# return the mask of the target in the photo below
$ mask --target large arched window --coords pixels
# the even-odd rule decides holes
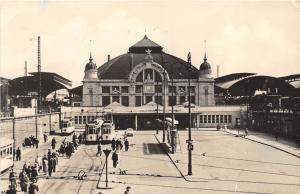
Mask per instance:
[[[159,72],[158,72],[153,69],[148,68],[143,70],[138,74],[138,76],[136,78],[136,82],[162,82],[162,77]]]

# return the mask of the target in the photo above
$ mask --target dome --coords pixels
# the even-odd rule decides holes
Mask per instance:
[[[94,64],[93,59],[91,55],[90,56],[89,61],[86,65],[85,67],[85,71],[87,71],[93,69],[97,69],[97,67],[95,63]]]
[[[133,68],[146,60],[153,61],[163,66],[169,74],[172,72],[172,65],[174,70],[174,79],[188,79],[189,75],[189,70],[190,66],[186,61],[175,56],[163,52],[162,47],[145,36],[142,40],[137,43],[129,48],[129,52],[122,55],[116,57],[105,63],[98,68],[98,79],[128,79],[130,73]],[[191,74],[191,79],[197,79],[199,75],[199,70],[192,65]],[[151,54],[147,54],[151,52]]]
[[[211,70],[211,66],[210,65],[207,61],[206,55],[205,54],[204,61],[200,66],[200,71],[202,71]]]

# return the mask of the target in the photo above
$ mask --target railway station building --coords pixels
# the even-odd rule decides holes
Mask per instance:
[[[173,105],[174,111],[175,119],[179,121],[179,127],[183,128],[188,126],[188,98],[190,89],[190,96],[192,107],[192,123],[193,127],[215,127],[219,124],[223,125],[234,126],[240,122],[244,109],[239,106],[220,107],[215,105],[214,88],[214,79],[211,74],[211,67],[205,53],[203,60],[199,68],[184,60],[163,51],[163,47],[151,40],[145,35],[142,40],[128,48],[128,52],[111,59],[108,55],[108,61],[98,67],[96,66],[91,55],[87,64],[85,64],[82,91],[82,101],[80,107],[64,107],[63,113],[75,119],[75,124],[82,127],[87,122],[102,113],[109,113],[117,128],[124,129],[131,127],[135,129],[150,129],[156,127],[155,122],[156,118],[163,119],[163,112],[167,117],[171,117],[171,110]],[[190,80],[190,88],[188,87]]]

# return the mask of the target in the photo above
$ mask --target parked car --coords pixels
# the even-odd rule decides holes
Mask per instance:
[[[128,136],[133,136],[133,130],[134,132],[133,128],[127,128],[125,132],[125,135]]]

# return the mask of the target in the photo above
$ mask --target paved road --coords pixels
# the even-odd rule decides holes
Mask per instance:
[[[60,157],[58,170],[51,179],[39,179],[40,193],[49,193],[53,194],[58,193],[71,194],[80,193],[84,194],[89,193],[96,193],[113,194],[124,193],[126,186],[132,186],[132,193],[162,194],[167,193],[179,194],[186,193],[272,193],[300,193],[300,160],[285,153],[275,149],[259,144],[216,131],[201,131],[193,132],[194,145],[193,160],[193,176],[187,176],[188,182],[181,176],[180,171],[185,175],[187,174],[187,157],[185,140],[187,137],[185,132],[180,132],[180,136],[182,149],[178,149],[178,153],[170,156],[174,159],[178,159],[177,169],[167,154],[163,152],[154,135],[156,131],[141,131],[135,132],[134,136],[129,138],[130,148],[128,152],[122,151],[119,152],[120,163],[119,168],[127,171],[127,175],[114,175],[118,184],[109,183],[113,188],[109,190],[101,190],[96,188],[101,170],[104,164],[104,155],[101,157],[96,157],[96,145],[81,145],[71,159]],[[80,170],[84,170],[88,176],[83,180],[73,179]],[[36,153],[32,148],[22,159],[30,161]],[[45,144],[40,147],[42,153],[48,149],[49,145]],[[113,176],[109,174],[109,181]],[[111,160],[109,157],[109,163],[111,164]],[[21,166],[21,161],[17,166]]]

